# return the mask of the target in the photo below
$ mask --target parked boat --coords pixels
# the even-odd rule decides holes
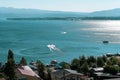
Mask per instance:
[[[109,43],[109,41],[103,41],[103,43]]]

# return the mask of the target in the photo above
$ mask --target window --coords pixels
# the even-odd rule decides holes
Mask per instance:
[[[75,80],[75,78],[70,78],[70,80]]]

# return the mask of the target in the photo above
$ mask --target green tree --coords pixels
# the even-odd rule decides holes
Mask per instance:
[[[114,65],[118,64],[118,61],[116,57],[112,56],[109,60],[110,60],[111,64]]]
[[[108,65],[112,65],[112,62],[109,60],[107,60],[106,63]]]
[[[76,71],[77,69],[77,72],[81,73],[82,72],[81,67],[82,66],[78,65]]]
[[[80,65],[81,65],[88,60],[86,58],[84,55],[80,56],[79,59]]]
[[[14,68],[15,70],[14,65],[14,61],[11,59],[9,59],[7,63],[5,65],[4,73],[5,73],[7,77],[8,75],[8,80],[15,80],[15,73]]]
[[[87,75],[87,74],[89,70],[89,66],[87,62],[84,62],[82,66],[81,67],[81,72]]]
[[[119,66],[107,65],[104,67],[104,72],[107,73],[109,73],[115,75],[119,72],[120,68]]]
[[[79,60],[86,61],[86,57],[83,55],[79,57]]]
[[[15,60],[14,59],[14,55],[12,51],[12,50],[9,49],[8,52],[8,60],[11,59]]]
[[[27,65],[27,62],[25,58],[23,56],[20,61],[20,64],[23,65]]]
[[[97,66],[99,67],[103,67],[104,66],[104,62],[102,57],[97,57]]]
[[[91,67],[95,67],[96,65],[96,61],[97,61],[95,57],[93,56],[89,56],[87,59],[88,65]]]
[[[37,67],[39,76],[44,79],[44,76],[45,66],[41,61],[37,61]]]
[[[51,71],[48,67],[47,70],[47,72],[48,74],[45,80],[51,80]]]
[[[107,56],[103,55],[102,57],[104,62],[108,61],[107,60]]]
[[[65,62],[61,62],[60,64],[62,67],[62,68],[66,69],[70,69],[70,65],[69,64]]]
[[[79,60],[80,59],[73,59],[71,63],[71,69],[76,70],[77,70],[78,66],[80,65]]]
[[[4,71],[5,75],[9,78],[6,80],[15,80],[15,73],[14,69],[15,71],[15,66],[14,55],[12,51],[10,49],[8,52],[8,59],[5,65]]]

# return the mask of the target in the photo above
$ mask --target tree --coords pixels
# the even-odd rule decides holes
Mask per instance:
[[[73,59],[71,63],[71,69],[76,70],[78,69],[76,68],[80,65],[79,60],[80,59]]]
[[[51,69],[47,68],[47,77],[45,77],[45,80],[51,80]]]
[[[7,77],[8,75],[8,79],[6,80],[15,80],[15,73],[14,69],[15,71],[15,66],[14,55],[12,51],[10,49],[8,52],[8,59],[5,65],[4,72]]]
[[[112,56],[110,59],[111,64],[114,65],[118,64],[118,61],[116,57]]]
[[[107,60],[107,58],[104,54],[102,57],[104,62],[108,61]]]
[[[79,57],[80,65],[81,65],[88,60],[86,58],[84,55]]]
[[[11,59],[15,60],[14,59],[14,55],[12,51],[12,50],[9,49],[8,52],[8,60]]]
[[[104,67],[104,71],[105,73],[109,73],[115,75],[119,72],[120,68],[119,66],[108,65]]]
[[[120,58],[118,58],[117,60],[118,62],[119,67],[120,65]]]
[[[81,67],[81,72],[87,75],[88,71],[89,71],[89,67],[87,62],[84,62],[82,66]]]
[[[7,63],[5,65],[4,73],[5,73],[7,77],[8,75],[8,80],[15,80],[15,70],[14,72],[15,66],[13,65],[15,65],[13,60],[11,59],[9,59]]]
[[[97,66],[99,67],[103,67],[104,66],[104,62],[102,57],[97,57]]]
[[[61,62],[60,65],[61,65],[63,69],[70,69],[70,65],[69,64],[65,62]]]
[[[27,64],[26,60],[23,56],[20,61],[20,64],[23,65],[27,65]]]
[[[45,66],[41,61],[37,61],[37,67],[39,76],[44,79],[44,76]]]
[[[95,67],[96,63],[96,58],[93,56],[89,56],[87,60],[89,66],[91,67]]]

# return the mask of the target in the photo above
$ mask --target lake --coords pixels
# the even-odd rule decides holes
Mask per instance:
[[[69,62],[74,58],[80,58],[78,57],[82,55],[89,56],[91,55],[96,56],[100,56],[107,53],[119,53],[120,51],[120,21],[118,20],[80,20],[76,21],[56,20],[29,20],[12,20],[0,19],[0,60],[1,62],[5,62],[7,58],[7,53],[10,48],[14,53],[15,59],[17,63],[21,58],[21,57],[25,57],[28,62],[30,62],[32,60],[37,61],[35,60],[40,60],[45,63],[47,64],[48,63],[52,60],[56,60],[59,62],[64,61]],[[103,44],[103,41],[109,41],[109,43],[107,44]]]

